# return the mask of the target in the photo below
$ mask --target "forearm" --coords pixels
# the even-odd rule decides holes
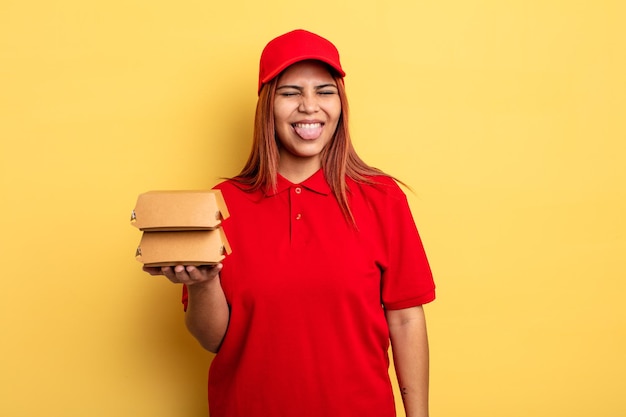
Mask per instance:
[[[195,337],[204,348],[214,353],[218,351],[227,329],[229,320],[229,308],[218,276],[209,281],[188,286],[189,302],[185,319],[186,325],[191,334]]]
[[[395,367],[404,406],[407,417],[427,417],[429,412],[428,398],[429,394],[429,353],[425,319],[423,308],[419,306],[410,309],[386,312],[388,321]]]

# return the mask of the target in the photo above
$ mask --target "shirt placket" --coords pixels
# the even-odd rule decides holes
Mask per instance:
[[[298,243],[301,239],[303,223],[304,219],[303,214],[303,194],[304,188],[299,185],[295,185],[290,188],[290,216],[291,244],[293,245]]]

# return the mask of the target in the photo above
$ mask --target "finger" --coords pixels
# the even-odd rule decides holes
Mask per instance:
[[[189,278],[189,279],[192,283],[201,282],[206,280],[206,275],[204,271],[195,266],[185,266],[185,272]]]
[[[173,268],[171,267],[162,267],[161,270],[162,274],[168,278],[171,281],[175,283],[179,283]]]
[[[216,277],[219,273],[222,268],[222,264],[215,264],[213,265],[191,266],[187,266],[186,270],[190,277],[192,279],[196,281],[204,281],[212,279]]]
[[[151,275],[155,276],[158,275],[163,275],[163,274],[160,267],[149,267],[143,266],[142,268],[144,272],[146,272]]]
[[[185,267],[185,272],[187,273],[188,281],[186,284],[191,285],[200,283],[204,283],[213,280],[219,275],[219,271],[223,268],[221,264],[216,264],[214,265],[209,265],[193,266],[189,265]]]
[[[174,276],[177,281],[176,282],[184,283],[188,283],[190,280],[190,276],[187,272],[185,266],[181,265],[176,265],[173,269]]]
[[[197,269],[202,272],[214,273],[218,273],[222,268],[223,265],[220,263],[216,263],[218,264],[202,265],[198,266]]]

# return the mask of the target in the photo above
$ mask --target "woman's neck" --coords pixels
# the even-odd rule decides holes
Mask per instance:
[[[297,184],[302,182],[309,178],[321,168],[321,163],[319,158],[281,158],[278,168],[278,173],[291,182]]]

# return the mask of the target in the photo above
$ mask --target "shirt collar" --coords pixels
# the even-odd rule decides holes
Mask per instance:
[[[265,193],[265,196],[269,197],[280,193],[296,185],[300,185],[309,190],[324,195],[328,195],[331,191],[330,187],[327,182],[322,169],[319,169],[309,178],[298,184],[293,183],[281,175],[277,173],[277,186],[275,191],[270,190]]]

